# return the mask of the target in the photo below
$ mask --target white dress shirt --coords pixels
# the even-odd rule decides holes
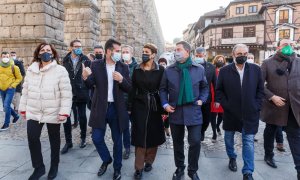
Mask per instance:
[[[113,77],[113,73],[115,70],[115,64],[113,65],[106,64],[107,73],[108,81],[108,100],[106,101],[110,102],[114,102],[113,91],[113,84],[114,82]]]

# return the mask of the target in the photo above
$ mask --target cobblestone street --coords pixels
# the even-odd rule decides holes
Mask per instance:
[[[9,130],[4,132],[0,132],[0,179],[18,179],[24,175],[29,176],[32,171],[30,157],[27,143],[26,122],[20,119],[17,124],[11,125]],[[82,177],[87,177],[87,179],[99,179],[95,174],[101,163],[92,143],[90,135],[88,135],[87,143],[87,147],[83,150],[79,148],[80,136],[80,128],[73,129],[73,140],[75,147],[66,155],[62,155],[60,164],[61,172],[69,171],[73,173],[68,175],[61,173],[57,179],[82,179]],[[209,127],[204,142],[202,143],[201,156],[199,163],[199,174],[202,179],[218,179],[222,177],[222,179],[241,179],[242,176],[240,172],[234,173],[230,172],[227,168],[228,163],[223,136],[219,136],[216,143],[212,143],[211,139],[212,135],[211,127]],[[296,174],[287,141],[284,132],[284,143],[286,150],[284,153],[274,150],[276,160],[278,165],[278,169],[271,169],[263,161],[264,150],[263,145],[263,134],[264,124],[261,123],[256,137],[259,141],[255,143],[255,149],[256,171],[254,174],[254,179],[276,179],[280,180],[284,179],[288,180],[292,179],[296,179]],[[172,140],[168,139],[166,143],[160,147],[157,159],[154,165],[154,171],[149,174],[145,175],[145,179],[155,179],[159,180],[170,179],[173,171],[175,169],[173,159],[172,144]],[[123,162],[123,179],[132,179],[134,156],[132,147],[131,158]],[[47,156],[50,152],[47,132],[47,128],[44,127],[41,138],[44,152],[44,159],[50,160]],[[238,168],[242,169],[241,144],[241,135],[239,132],[236,137],[236,147],[238,154]],[[106,136],[106,140],[111,151],[112,143],[109,127]],[[0,112],[0,123],[3,124],[4,113],[1,107]],[[112,167],[105,175],[106,179],[111,179]],[[63,126],[61,126],[61,132],[62,146],[64,142]],[[70,162],[71,167],[80,166],[75,168],[66,168]],[[9,152],[9,161],[4,153]],[[20,160],[23,164],[14,163],[12,162]],[[185,147],[188,148],[187,141],[185,138]],[[168,173],[166,178],[161,176],[165,173]],[[12,154],[15,153],[24,153],[19,159],[20,154]],[[87,133],[90,134],[91,130],[89,127]],[[10,147],[8,152],[6,146]],[[288,171],[288,176],[285,176]],[[160,168],[156,169],[155,166]],[[87,169],[81,168],[86,167]]]

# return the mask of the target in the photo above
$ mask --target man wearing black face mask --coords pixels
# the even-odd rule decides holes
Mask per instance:
[[[275,169],[277,167],[273,159],[274,155],[273,151],[274,147],[274,137],[279,126],[285,126],[287,137],[293,157],[296,168],[298,172],[298,180],[300,179],[300,107],[300,97],[299,93],[300,85],[300,78],[299,74],[300,68],[300,59],[293,50],[294,42],[288,39],[282,39],[278,44],[277,53],[273,56],[265,60],[261,66],[262,70],[263,80],[266,81],[265,89],[266,97],[263,103],[262,114],[262,120],[266,122],[266,127],[264,131],[264,137],[265,159],[266,163]]]
[[[104,56],[104,51],[103,46],[99,45],[98,45],[94,47],[95,60],[102,60]]]
[[[216,106],[219,106],[219,102],[221,104],[224,110],[223,121],[223,127],[225,131],[225,135],[224,139],[226,147],[227,154],[230,160],[228,166],[231,171],[237,171],[236,159],[237,155],[234,150],[234,135],[236,131],[242,132],[243,154],[244,165],[242,172],[245,180],[253,180],[252,174],[254,171],[254,137],[258,130],[259,122],[259,113],[264,95],[263,83],[261,73],[260,67],[254,64],[246,63],[248,52],[248,47],[243,44],[238,44],[234,46],[232,54],[233,55],[234,63],[227,65],[220,69],[220,71],[217,82],[216,93]]]

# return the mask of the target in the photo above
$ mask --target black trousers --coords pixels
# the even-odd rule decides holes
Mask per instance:
[[[201,144],[201,125],[197,125],[193,126],[187,126],[188,134],[188,141],[189,145],[188,156],[188,175],[192,175],[197,172],[198,168],[198,162],[200,154]],[[173,142],[174,150],[174,154],[175,164],[177,168],[185,168],[184,142],[185,126],[183,125],[178,125],[174,124],[170,124]]]
[[[39,123],[38,121],[32,120],[28,120],[27,123],[27,132],[29,148],[33,167],[36,168],[44,166],[42,153],[41,146],[40,137],[41,133],[44,123]],[[47,126],[50,144],[51,152],[51,166],[58,166],[59,162],[60,140],[60,124],[46,124]]]
[[[203,122],[201,131],[201,135],[203,136],[205,135],[205,131],[206,131],[209,125],[210,122],[212,127],[213,132],[213,136],[215,137],[217,136],[216,131],[216,116],[213,115],[215,114],[211,112],[211,108],[210,103],[206,103],[205,105],[204,103],[202,107],[201,107],[203,119]]]
[[[78,114],[79,118],[79,123],[81,131],[81,139],[85,140],[86,138],[87,124],[86,107],[87,103],[83,102],[73,102],[72,107],[77,109]],[[68,144],[72,144],[72,130],[71,119],[72,118],[68,117],[66,123],[64,123],[64,130],[66,142]]]
[[[265,157],[269,158],[273,158],[274,156],[274,151],[273,153],[274,147],[274,141],[278,130],[279,132],[281,127],[279,126],[266,123],[266,128],[265,126],[263,137],[264,135],[264,143]]]

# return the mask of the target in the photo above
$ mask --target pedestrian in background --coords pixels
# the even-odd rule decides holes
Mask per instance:
[[[59,162],[60,138],[60,125],[66,121],[70,114],[72,101],[72,91],[68,73],[64,67],[58,64],[58,55],[52,44],[42,43],[34,50],[34,58],[32,63],[28,68],[23,86],[19,110],[23,118],[27,120],[27,131],[28,141],[32,164],[34,171],[28,180],[36,180],[45,174],[45,166],[43,160],[40,138],[42,129],[45,123],[47,126],[48,134],[50,143],[51,155],[51,166],[48,175],[48,179],[54,179],[57,175]]]

